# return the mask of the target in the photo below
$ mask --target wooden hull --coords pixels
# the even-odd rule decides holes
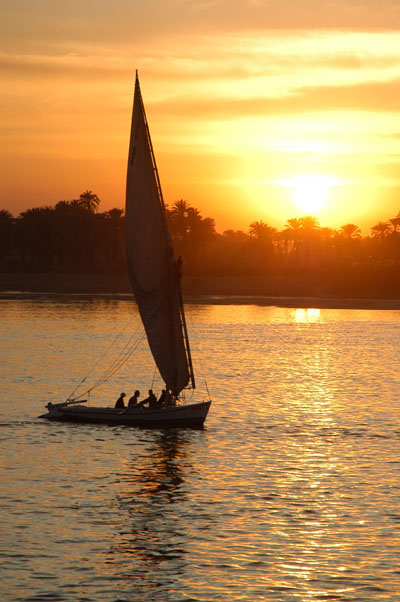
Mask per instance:
[[[142,408],[124,411],[120,409],[103,407],[88,407],[80,405],[55,404],[49,407],[48,413],[39,417],[51,420],[66,421],[86,423],[98,423],[114,425],[122,425],[149,428],[158,428],[179,427],[202,428],[212,401],[199,403],[164,407],[152,409]]]

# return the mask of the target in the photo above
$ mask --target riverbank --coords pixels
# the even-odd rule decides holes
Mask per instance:
[[[321,308],[388,309],[400,309],[400,298],[350,295],[333,295],[326,291],[314,290],[310,282],[304,279],[292,279],[288,282],[266,280],[258,277],[191,277],[183,277],[183,290],[185,302],[208,304],[252,304],[304,308]],[[70,274],[48,273],[1,273],[0,278],[0,299],[40,298],[45,297],[68,297],[112,299],[118,300],[131,299],[131,289],[128,277],[124,274]]]

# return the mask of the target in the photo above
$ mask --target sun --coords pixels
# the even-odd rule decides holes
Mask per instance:
[[[308,174],[302,174],[285,181],[285,185],[290,187],[292,191],[292,200],[299,209],[306,213],[311,214],[323,208],[326,204],[328,200],[330,187],[334,184],[334,180],[331,176]]]

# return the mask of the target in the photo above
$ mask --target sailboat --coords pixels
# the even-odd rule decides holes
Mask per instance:
[[[180,282],[181,276],[181,261],[175,259],[162,192],[137,72],[136,76],[127,175],[126,198],[126,250],[128,271],[133,291],[152,355],[165,386],[168,403],[154,407],[135,406],[126,408],[85,406],[86,400],[69,399],[60,403],[47,403],[48,412],[40,417],[52,420],[64,420],[84,422],[118,424],[148,427],[202,427],[211,405],[211,399],[195,403],[182,403],[184,389],[196,389]]]

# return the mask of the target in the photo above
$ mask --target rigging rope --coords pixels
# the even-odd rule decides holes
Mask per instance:
[[[93,390],[108,380],[115,372],[119,368],[123,365],[130,355],[137,347],[143,339],[145,333],[143,332],[136,346],[132,345],[132,349],[124,353],[124,350],[130,345],[132,340],[136,335],[137,332],[140,327],[139,323],[134,332],[117,357],[94,385],[80,395],[78,397],[87,393],[88,395]],[[77,386],[75,388],[68,397],[66,401],[73,401],[77,399],[77,397],[73,398],[75,394],[81,386],[89,377],[93,372],[99,363],[110,351],[120,337],[122,333],[124,333],[130,324],[128,322],[125,327],[117,334],[112,342],[98,359],[90,370]],[[124,354],[124,357],[122,359],[118,359]]]
[[[189,317],[191,329],[191,334],[193,339],[197,341],[196,349],[200,349],[199,342],[199,338],[197,335],[197,331],[194,325],[191,306],[189,304],[185,306],[185,312]],[[200,352],[196,358],[196,362],[199,367],[199,372],[201,376],[204,381],[205,387],[208,395],[208,399],[211,400],[211,396],[208,387],[207,381],[204,375],[204,371]],[[191,398],[195,392],[192,390]]]
[[[153,374],[151,389],[155,388],[154,387],[154,384],[156,380],[157,376],[157,366],[155,363]]]
[[[99,387],[106,382],[124,365],[131,355],[137,348],[142,341],[146,333],[142,333],[141,337],[135,342],[124,352],[122,351],[119,356],[111,365],[99,379],[88,389],[87,393],[89,393],[95,389]],[[130,342],[130,340],[126,346],[125,344],[124,350]]]

